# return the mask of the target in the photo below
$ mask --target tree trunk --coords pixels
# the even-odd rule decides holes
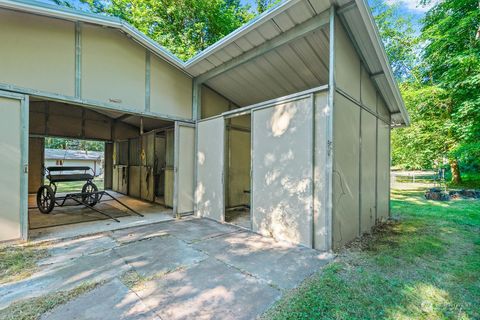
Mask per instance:
[[[449,161],[450,163],[451,172],[452,176],[451,181],[455,184],[459,184],[462,182],[461,177],[460,170],[458,165],[458,161],[455,159],[453,159]]]

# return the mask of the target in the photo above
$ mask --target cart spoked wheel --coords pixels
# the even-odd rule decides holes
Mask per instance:
[[[98,201],[98,194],[96,193],[98,190],[97,186],[93,183],[91,182],[87,182],[82,188],[82,202],[88,205],[93,207]]]
[[[55,203],[55,194],[53,190],[50,186],[44,185],[42,186],[41,186],[37,192],[37,206],[41,213],[47,214],[49,213],[53,210]]]

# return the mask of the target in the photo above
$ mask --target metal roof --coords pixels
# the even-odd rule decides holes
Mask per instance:
[[[223,69],[233,62],[261,50],[265,51],[263,55],[253,56],[240,68],[231,68],[228,73],[216,75],[206,80],[206,84],[241,106],[263,99],[269,99],[327,83],[324,67],[328,67],[328,34],[320,29],[312,17],[321,16],[331,5],[329,0],[287,0],[265,12],[185,62],[181,60],[166,49],[121,19],[71,9],[29,0],[0,0],[0,8],[5,8],[74,21],[85,22],[119,29],[143,46],[190,76],[200,79],[208,73]],[[392,114],[392,122],[400,124],[409,124],[409,117],[388,60],[375,23],[365,0],[333,0],[341,20]],[[281,38],[293,37],[298,28],[306,29],[305,35],[282,45]],[[265,50],[273,42],[281,43],[274,50]]]

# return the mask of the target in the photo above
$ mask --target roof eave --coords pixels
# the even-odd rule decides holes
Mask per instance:
[[[402,117],[406,126],[410,126],[410,119],[398,86],[397,82],[394,77],[386,52],[377,27],[372,14],[365,0],[355,0],[357,4],[357,8],[362,16],[362,19],[367,29],[368,33],[381,64],[385,77],[394,96],[398,108],[402,115]]]

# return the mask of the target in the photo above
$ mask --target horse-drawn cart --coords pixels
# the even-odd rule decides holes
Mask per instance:
[[[50,166],[45,169],[45,176],[49,183],[43,185],[38,189],[36,199],[38,208],[43,214],[48,214],[57,206],[61,207],[75,205],[73,206],[82,205],[89,208],[118,222],[119,220],[93,206],[102,201],[105,196],[115,201],[135,214],[142,217],[144,216],[137,212],[106,191],[98,191],[98,187],[93,183],[94,173],[90,167],[86,166]],[[57,196],[57,184],[67,182],[85,182],[82,188],[81,192],[71,193],[66,193],[65,195]]]

